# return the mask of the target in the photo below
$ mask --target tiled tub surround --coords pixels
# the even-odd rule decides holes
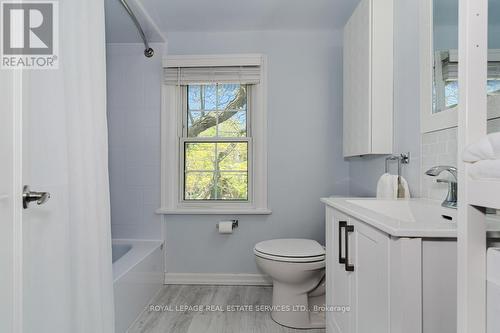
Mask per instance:
[[[422,134],[422,147],[421,152],[422,170],[422,196],[429,199],[441,200],[445,198],[448,190],[447,184],[437,183],[435,177],[425,176],[425,171],[434,166],[439,165],[449,165],[456,166],[458,157],[458,132],[456,127],[433,132]],[[496,118],[488,121],[488,133],[500,132],[500,118]],[[448,178],[452,176],[443,174],[440,178]]]
[[[161,217],[154,212],[160,205],[160,112],[163,44],[152,43],[156,53],[154,58],[143,57],[143,44],[130,44],[108,43],[107,48],[108,108],[107,106],[109,134],[109,163],[111,203],[111,223],[113,238],[142,239],[158,239],[162,237]]]

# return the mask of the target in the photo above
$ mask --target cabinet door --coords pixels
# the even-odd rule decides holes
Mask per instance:
[[[348,217],[331,208],[327,208],[326,216],[327,220],[326,226],[327,230],[326,271],[327,276],[326,303],[328,307],[327,316],[327,325],[329,333],[351,333],[352,312],[340,310],[351,306],[352,273],[346,271],[344,263],[339,263],[339,255],[345,257],[344,243],[345,229],[343,227],[339,235],[339,226],[342,221],[348,223]]]
[[[363,333],[386,333],[390,331],[389,318],[390,311],[389,306],[389,243],[390,239],[388,235],[362,222],[351,219],[350,224],[354,226],[354,230],[349,234],[350,242],[350,247],[349,260],[354,267],[353,306],[354,317],[352,332]]]
[[[343,67],[344,71],[343,82],[343,152],[345,157],[369,154],[391,154],[393,149],[393,41],[393,0],[361,0],[344,28],[343,53]]]
[[[349,20],[344,29],[344,54],[343,58],[344,64],[344,92],[343,101],[344,105],[343,116],[343,134],[344,156],[353,156],[367,154],[371,153],[371,80],[370,49],[371,41],[370,37],[371,29],[371,21],[370,4],[371,0],[362,0]]]

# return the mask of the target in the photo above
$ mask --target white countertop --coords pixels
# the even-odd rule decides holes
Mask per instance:
[[[386,233],[396,237],[420,237],[457,238],[457,210],[441,207],[441,202],[432,200],[422,199],[408,199],[391,200],[371,198],[345,198],[333,197],[331,198],[322,198],[321,202],[338,210],[347,215],[351,216],[368,224]],[[500,216],[496,215],[492,215],[488,218],[487,225],[490,237],[500,238]]]

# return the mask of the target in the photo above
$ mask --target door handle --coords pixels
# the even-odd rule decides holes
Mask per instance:
[[[354,226],[352,225],[346,225],[345,228],[345,271],[349,271],[350,272],[354,271],[354,266],[349,264],[349,255],[348,253],[349,245],[348,241],[349,237],[348,237],[350,232],[354,232]]]
[[[23,186],[23,193],[22,197],[23,201],[23,208],[26,209],[29,207],[29,203],[35,201],[39,205],[41,205],[45,203],[50,197],[50,193],[48,192],[39,192],[31,191],[28,185]]]
[[[345,257],[342,257],[342,228],[344,228],[347,226],[347,222],[345,221],[339,221],[338,228],[338,246],[339,246],[338,250],[339,254],[338,255],[338,259],[340,264],[345,264]]]

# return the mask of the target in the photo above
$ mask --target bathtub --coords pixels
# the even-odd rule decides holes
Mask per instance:
[[[136,240],[113,239],[112,246],[114,288],[115,320],[115,333],[125,333],[127,329],[142,312],[156,293],[159,291],[164,281],[163,252],[163,243],[160,241]]]

